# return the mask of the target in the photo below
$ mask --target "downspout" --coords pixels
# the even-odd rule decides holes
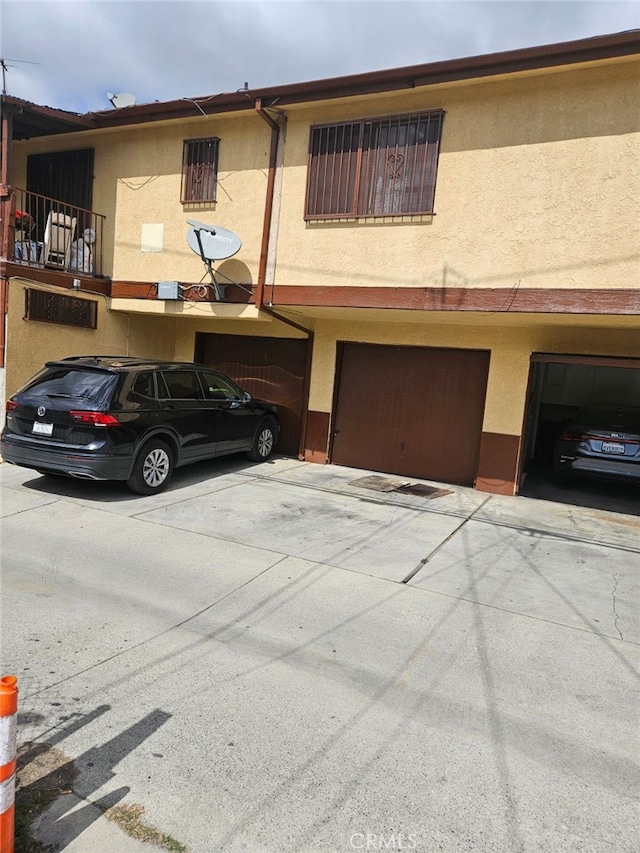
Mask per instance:
[[[15,229],[12,215],[13,193],[10,183],[11,173],[11,154],[13,130],[13,115],[4,108],[1,113],[0,132],[0,258],[7,259],[13,256],[13,245],[15,238]],[[7,309],[8,295],[8,281],[4,264],[0,260],[0,368],[5,367]]]
[[[267,183],[263,223],[261,249],[255,298],[255,306],[261,311],[264,300],[264,289],[266,281],[268,256],[272,232],[272,223],[274,203],[274,193],[277,165],[278,145],[281,133],[281,125],[264,109],[261,98],[256,98],[255,109],[258,114],[271,128],[271,136]]]
[[[310,387],[310,379],[314,337],[313,331],[292,320],[279,314],[274,310],[271,300],[265,305],[264,293],[267,277],[270,250],[275,251],[273,242],[276,230],[274,220],[274,202],[276,178],[278,166],[278,155],[283,143],[285,117],[280,117],[280,123],[267,112],[262,103],[262,98],[257,98],[255,108],[258,114],[271,128],[271,141],[261,248],[258,276],[255,298],[255,304],[259,311],[263,311],[278,320],[306,334],[308,339],[308,345],[303,388],[303,411],[302,426],[298,454],[299,459],[303,460],[306,440],[308,404]],[[272,287],[274,283],[275,261],[271,269]]]
[[[13,116],[6,109],[2,111],[0,137],[0,150],[1,154],[0,167],[0,212],[1,220],[0,243],[0,257],[7,259],[12,256],[10,239],[12,194],[12,189],[10,185],[11,171],[11,157]]]

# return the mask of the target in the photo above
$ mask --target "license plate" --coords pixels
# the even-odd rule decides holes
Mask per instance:
[[[624,454],[625,450],[625,444],[617,442],[612,442],[602,441],[602,451],[606,453],[620,454]]]
[[[33,423],[32,429],[32,433],[44,435],[51,436],[53,432],[53,423],[36,422]]]

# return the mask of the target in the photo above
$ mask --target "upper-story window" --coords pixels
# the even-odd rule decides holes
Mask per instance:
[[[184,140],[181,197],[182,204],[209,202],[216,202],[219,139],[214,137]]]
[[[438,155],[444,113],[440,110],[312,127],[311,131],[305,220],[427,214],[433,213]]]

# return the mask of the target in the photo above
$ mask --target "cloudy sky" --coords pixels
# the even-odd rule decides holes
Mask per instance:
[[[250,88],[317,79],[588,37],[640,28],[640,2],[557,0],[473,2],[466,0],[263,0],[79,0],[0,0],[0,54],[7,64],[6,89],[9,94],[54,107],[81,112],[111,108],[105,93],[132,92],[138,103],[231,92],[248,83]]]

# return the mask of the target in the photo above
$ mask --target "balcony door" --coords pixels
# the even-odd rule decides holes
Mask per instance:
[[[89,216],[84,217],[76,211],[64,210],[65,205],[91,211],[92,203],[94,149],[80,149],[27,156],[27,191],[56,201],[55,210],[75,216],[78,220],[77,233],[91,225]],[[48,213],[55,206],[32,196],[30,202],[30,212],[38,225],[38,231],[43,230]],[[42,239],[42,234],[38,234],[38,239]]]

